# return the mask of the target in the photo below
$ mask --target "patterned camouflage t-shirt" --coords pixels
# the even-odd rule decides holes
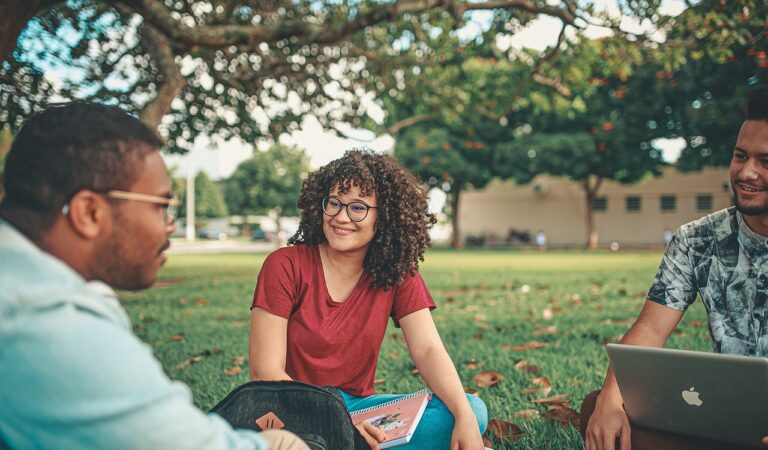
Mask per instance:
[[[738,211],[733,207],[716,212],[696,221],[683,225],[668,244],[661,264],[648,295],[648,299],[680,311],[685,311],[700,294],[708,314],[710,332],[716,352],[756,356],[768,356],[768,238],[759,235],[747,227]]]

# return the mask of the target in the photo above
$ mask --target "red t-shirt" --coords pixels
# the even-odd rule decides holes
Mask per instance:
[[[278,316],[288,318],[286,371],[293,379],[315,385],[331,385],[355,396],[366,396],[374,394],[374,378],[380,349],[390,316],[396,321],[409,314],[425,308],[435,309],[435,304],[420,275],[406,276],[402,284],[386,291],[382,288],[374,289],[371,285],[371,276],[364,271],[357,284],[346,300],[341,303],[334,302],[328,293],[319,252],[316,246],[297,245],[279,249],[268,256],[261,269],[256,286],[252,307],[258,307]]]

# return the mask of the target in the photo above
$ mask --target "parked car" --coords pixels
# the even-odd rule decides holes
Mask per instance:
[[[256,226],[251,228],[250,233],[250,237],[251,241],[270,241],[273,236],[273,232],[263,230],[260,226]]]
[[[226,232],[218,229],[209,228],[205,228],[198,231],[198,237],[204,239],[223,240],[227,240],[228,236]]]

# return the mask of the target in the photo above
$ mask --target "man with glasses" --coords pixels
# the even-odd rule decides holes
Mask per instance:
[[[5,197],[0,204],[0,423],[0,448],[118,449],[307,449],[305,445],[288,432],[234,430],[217,415],[207,415],[194,407],[188,387],[169,380],[147,346],[132,333],[130,323],[112,288],[134,290],[150,288],[165,261],[179,200],[172,196],[170,179],[159,151],[162,142],[143,123],[118,109],[83,102],[51,107],[28,120],[16,137],[7,158],[4,177]]]

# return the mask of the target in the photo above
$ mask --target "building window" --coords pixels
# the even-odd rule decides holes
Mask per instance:
[[[593,208],[592,206],[593,211],[599,212],[603,212],[607,211],[607,203],[608,205],[607,197],[596,197],[593,202]]]
[[[660,198],[660,210],[663,212],[672,212],[676,210],[676,196],[672,195],[662,195]]]
[[[641,197],[637,196],[626,196],[626,210],[629,212],[637,212],[641,210]]]
[[[698,194],[696,197],[696,207],[697,211],[711,211],[713,208],[713,196],[710,194]]]

